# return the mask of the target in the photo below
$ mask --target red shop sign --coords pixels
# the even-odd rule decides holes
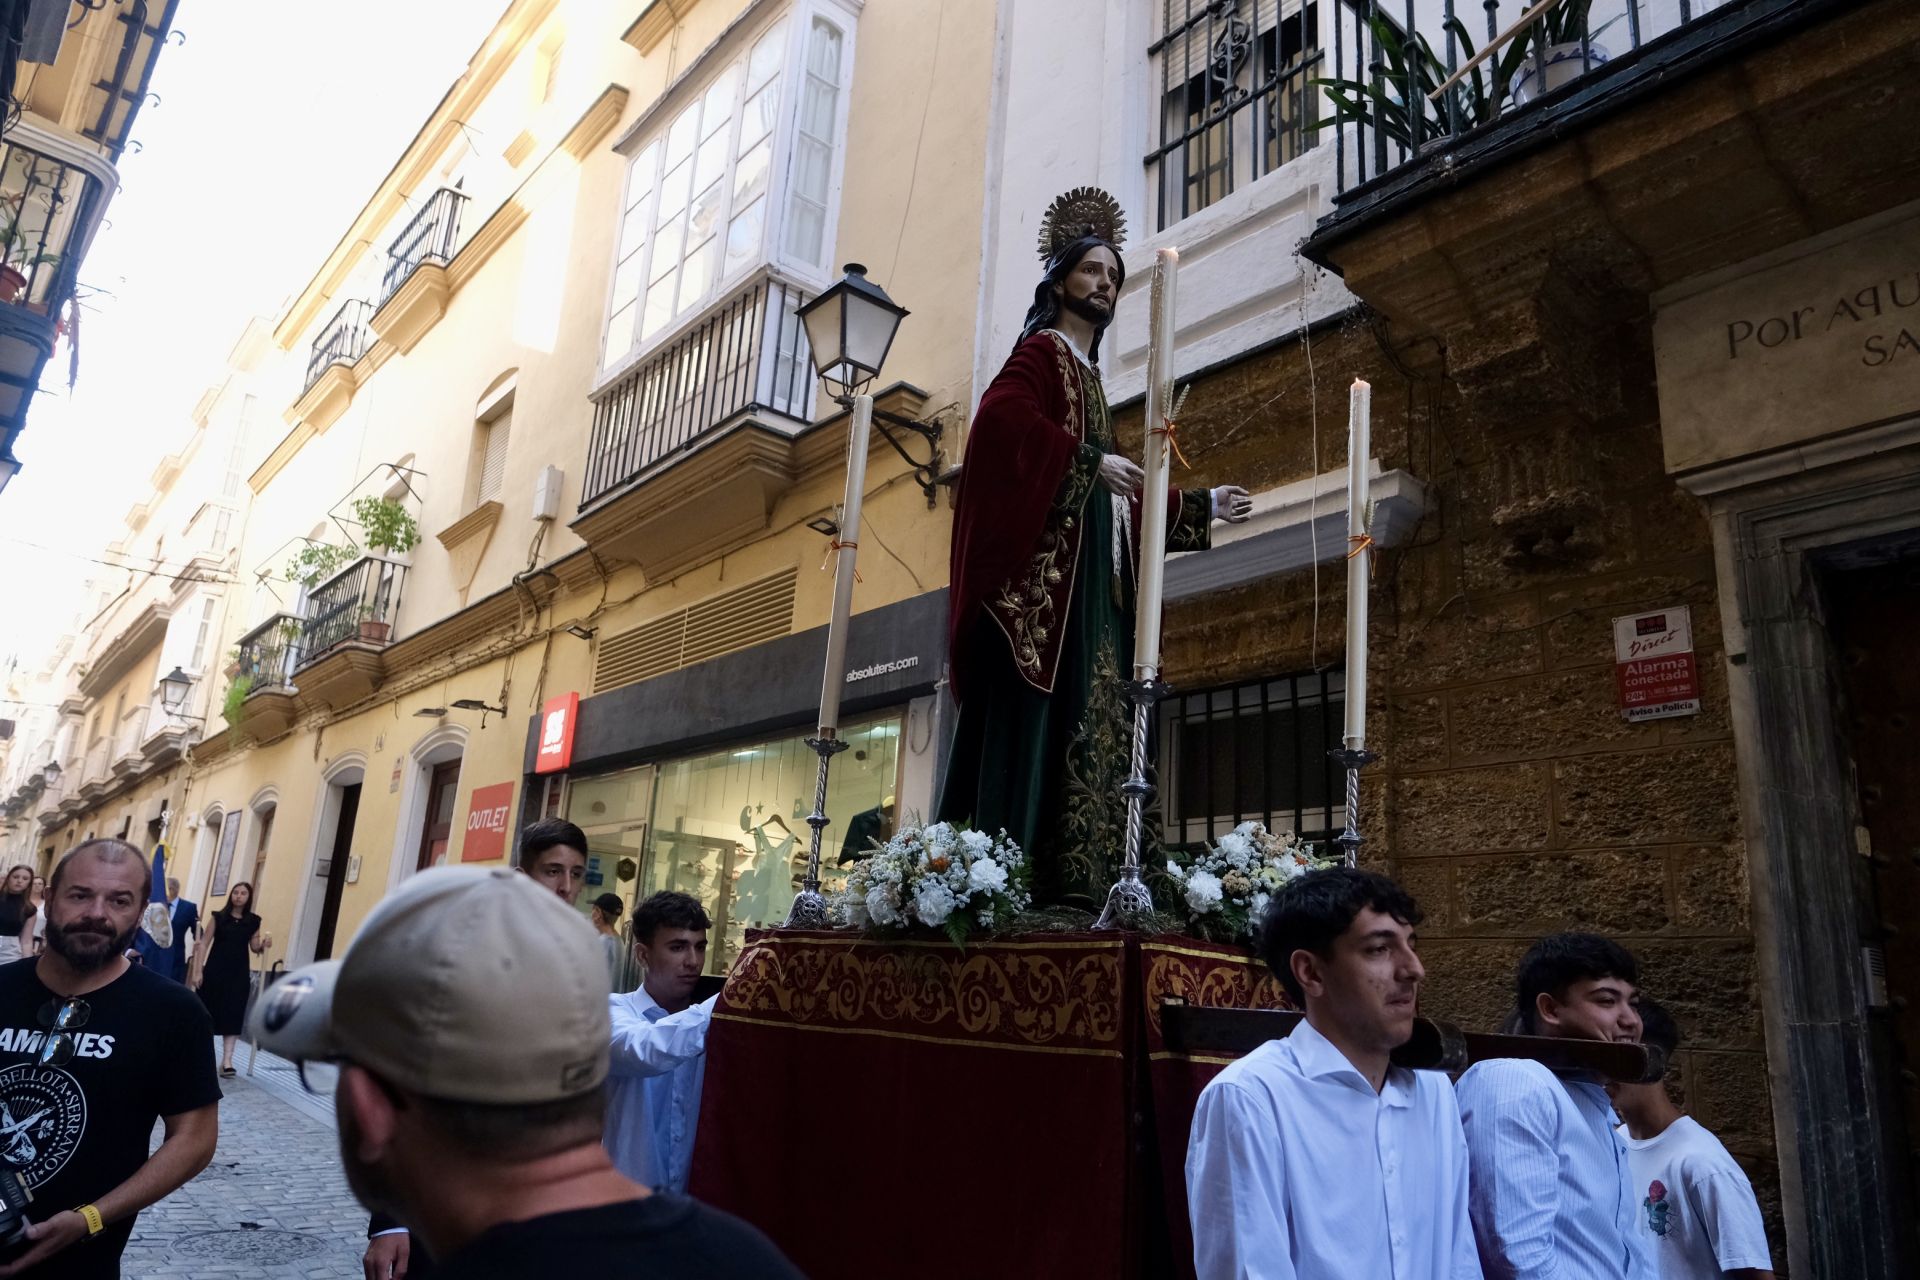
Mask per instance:
[[[475,789],[470,798],[465,836],[461,854],[461,862],[481,862],[503,858],[507,851],[509,823],[515,785],[511,780]]]
[[[549,699],[543,706],[540,719],[540,736],[535,765],[535,774],[545,774],[568,769],[572,758],[580,695],[576,692]]]

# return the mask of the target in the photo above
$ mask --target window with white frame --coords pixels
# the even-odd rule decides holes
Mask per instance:
[[[703,90],[678,106],[633,152],[624,199],[602,365],[612,369],[637,350],[652,346],[743,278],[750,270],[771,262],[819,279],[828,255],[852,50],[852,19],[836,6],[800,5],[777,18],[711,73]]]
[[[214,614],[220,598],[208,595],[204,599],[199,619],[196,625],[195,635],[187,667],[189,671],[198,672],[202,671],[213,624]]]

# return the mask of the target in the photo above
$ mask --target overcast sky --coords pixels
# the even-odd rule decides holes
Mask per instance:
[[[30,669],[74,619],[86,580],[131,505],[145,496],[154,464],[187,441],[194,404],[219,377],[227,353],[251,314],[270,315],[305,283],[503,11],[506,0],[334,0],[319,6],[283,0],[182,0],[176,21],[177,38],[160,54],[151,89],[120,165],[122,184],[80,273],[84,302],[78,389],[67,393],[68,347],[56,348],[15,449],[24,467],[0,497],[0,674],[13,656]]]

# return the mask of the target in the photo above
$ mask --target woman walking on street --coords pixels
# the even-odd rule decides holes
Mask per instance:
[[[0,886],[0,963],[10,962],[31,954],[34,907],[30,899],[30,891],[34,876],[31,867],[21,864],[10,868]]]
[[[235,1074],[233,1059],[238,1037],[242,1032],[248,997],[249,954],[260,954],[271,946],[271,935],[261,931],[261,920],[254,910],[252,885],[247,882],[234,883],[210,930],[203,932],[198,949],[199,993],[210,1014],[214,1032],[224,1040],[220,1074],[229,1078]]]
[[[31,881],[30,899],[34,912],[30,927],[30,935],[31,945],[27,947],[26,952],[28,956],[38,956],[44,948],[45,919],[46,876],[35,875]]]

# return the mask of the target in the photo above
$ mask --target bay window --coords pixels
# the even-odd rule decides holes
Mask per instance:
[[[604,340],[602,368],[610,373],[668,338],[764,264],[781,268],[804,283],[823,285],[829,255],[852,45],[852,18],[835,3],[798,4],[744,40],[714,50],[717,64],[702,83],[664,99],[656,118],[646,118],[621,146],[630,156]]]

